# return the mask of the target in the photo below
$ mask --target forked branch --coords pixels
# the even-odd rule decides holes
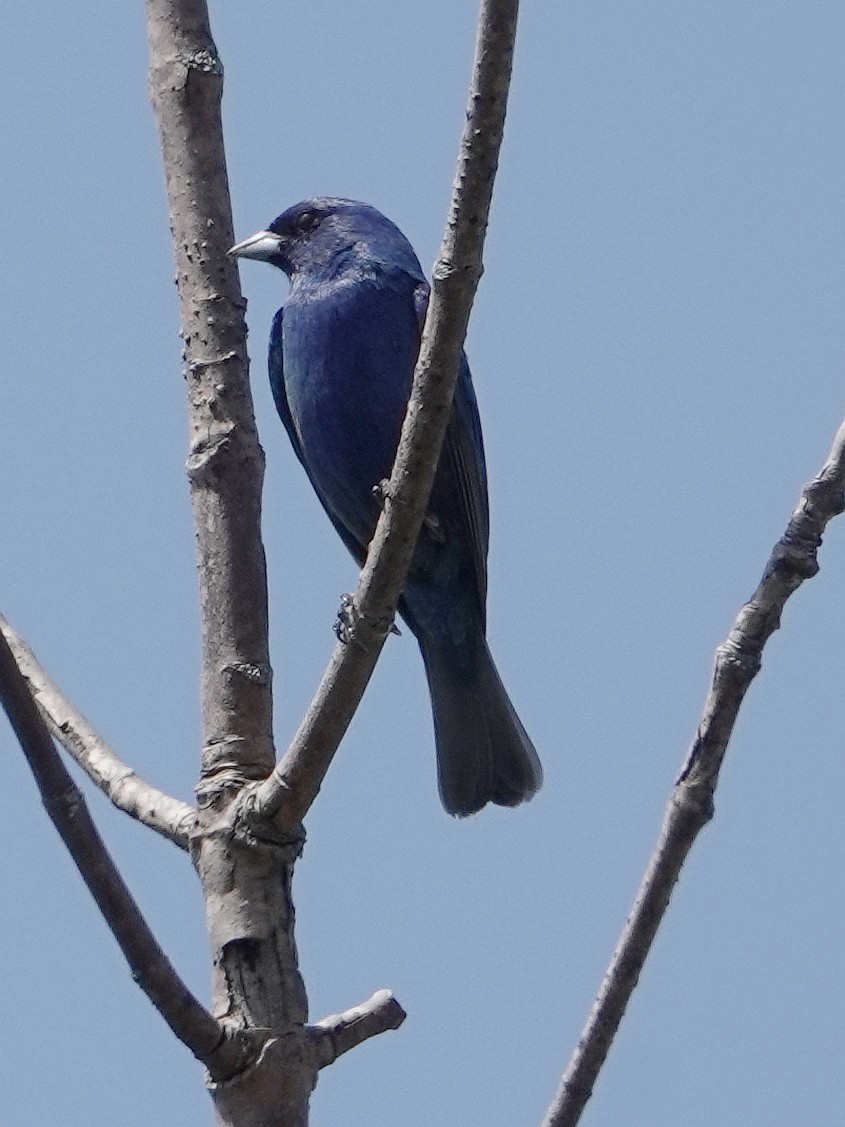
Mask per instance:
[[[54,745],[4,636],[0,633],[0,697],[36,781],[46,809],[129,964],[133,976],[178,1038],[205,1064],[212,1076],[224,1077],[241,1070],[247,1053],[237,1037],[228,1037],[219,1023],[197,1000],[178,975],[157,942],[109,854],[89,814],[83,797],[68,773]]]

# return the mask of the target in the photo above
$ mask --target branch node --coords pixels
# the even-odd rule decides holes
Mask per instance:
[[[269,685],[272,681],[272,670],[269,663],[253,662],[233,662],[222,665],[222,673],[231,680],[241,678],[252,683],[262,685]]]
[[[273,864],[291,868],[302,854],[307,836],[302,823],[291,826],[278,824],[263,811],[257,800],[261,790],[257,782],[246,782],[233,771],[228,780],[223,783],[224,791],[210,793],[208,800],[199,802],[200,815],[195,821],[189,838],[192,857],[197,858],[204,842],[214,839],[225,843],[227,850],[236,847],[273,858]],[[237,792],[233,799],[231,794],[233,787]]]
[[[231,736],[224,739],[210,741],[202,750],[203,769],[196,790],[198,809],[205,810],[217,807],[248,785],[264,778],[267,772],[258,765],[250,765],[242,749],[249,742],[243,737]]]
[[[762,662],[762,655],[758,644],[752,644],[748,635],[733,631],[717,648],[715,652],[716,673],[714,679],[729,674],[735,677],[752,679],[760,670]]]
[[[216,468],[216,464],[227,450],[232,438],[232,427],[227,427],[215,433],[203,436],[194,442],[185,465],[190,485],[200,487],[206,484]]]
[[[797,586],[805,579],[814,577],[820,571],[817,559],[817,551],[821,544],[821,536],[814,530],[807,530],[792,523],[772,551],[771,564],[774,571],[784,582],[792,582]]]
[[[178,51],[174,59],[190,70],[196,70],[207,73],[223,76],[223,66],[220,57],[214,52],[208,49],[200,49],[192,52]]]
[[[280,826],[264,814],[259,800],[260,784],[253,784],[243,790],[232,811],[233,825],[238,838],[249,846],[269,848],[280,854],[282,862],[287,865],[293,865],[302,855],[306,840],[306,833],[303,823],[298,823],[293,826]]]
[[[432,288],[436,287],[451,280],[459,272],[451,259],[442,255],[435,264],[432,271]]]
[[[201,373],[208,369],[222,364],[230,360],[239,360],[239,353],[235,350],[230,350],[213,358],[192,358],[187,364],[188,371],[192,374]]]
[[[484,271],[483,264],[469,259],[462,263],[450,258],[441,258],[435,265],[432,272],[432,286],[438,288],[460,277],[461,284],[470,284],[475,288],[479,283]],[[477,224],[477,217],[474,223],[471,218],[469,222],[470,226]]]

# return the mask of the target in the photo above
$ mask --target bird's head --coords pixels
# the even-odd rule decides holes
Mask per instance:
[[[394,224],[370,205],[347,199],[332,197],[320,197],[299,202],[285,211],[267,227],[228,250],[230,256],[266,261],[283,270],[293,282],[298,277],[326,278],[352,267],[363,267],[369,264],[397,267],[423,280],[419,263],[408,241]]]

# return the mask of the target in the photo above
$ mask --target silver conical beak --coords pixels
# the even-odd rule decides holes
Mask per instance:
[[[275,257],[279,250],[282,240],[280,236],[268,230],[262,230],[230,248],[226,253],[231,257],[252,259],[266,261]]]

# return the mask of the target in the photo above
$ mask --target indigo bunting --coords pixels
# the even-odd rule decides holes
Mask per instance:
[[[332,523],[359,565],[363,563],[380,512],[376,486],[390,475],[409,396],[430,291],[413,248],[397,227],[372,206],[346,199],[321,197],[294,204],[265,229],[230,249],[231,256],[264,260],[283,270],[291,282],[288,300],[274,318],[269,345],[269,376],[275,404],[297,456]],[[510,807],[530,798],[542,784],[539,758],[502,684],[485,639],[488,535],[488,503],[484,450],[476,400],[466,359],[462,357],[452,411],[426,515],[398,609],[420,645],[431,697],[441,799],[448,813],[461,816],[476,812],[489,802]]]

